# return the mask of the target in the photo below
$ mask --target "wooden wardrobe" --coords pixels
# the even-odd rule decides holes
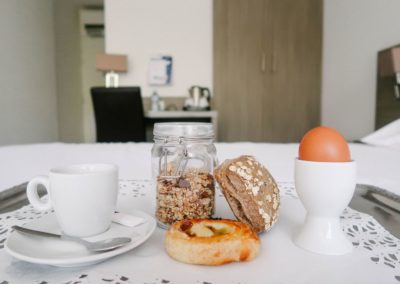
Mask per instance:
[[[306,131],[320,123],[321,62],[322,36],[322,0],[214,0],[214,76],[214,106],[219,113],[219,141],[298,142]]]

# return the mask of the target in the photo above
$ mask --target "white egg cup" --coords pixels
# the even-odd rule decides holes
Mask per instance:
[[[356,182],[356,162],[315,162],[296,159],[295,164],[295,185],[297,193],[307,212],[306,219],[300,230],[294,239],[294,243],[298,246],[306,250],[316,253],[330,255],[340,255],[352,252],[353,248],[352,244],[346,237],[340,226],[340,215],[349,203],[354,193]]]

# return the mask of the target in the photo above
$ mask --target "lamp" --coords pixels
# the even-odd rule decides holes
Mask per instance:
[[[105,72],[105,83],[106,87],[119,87],[119,73],[127,73],[127,55],[112,54],[100,53],[96,55],[96,69]]]

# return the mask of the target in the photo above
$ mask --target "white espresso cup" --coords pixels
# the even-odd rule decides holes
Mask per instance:
[[[54,208],[57,220],[62,231],[67,235],[79,237],[86,237],[96,235],[105,231],[110,227],[112,219],[116,206],[118,191],[118,169],[116,165],[108,164],[81,164],[51,169],[48,177],[46,176],[39,176],[34,178],[28,183],[27,190],[27,196],[30,203],[36,208],[40,210],[47,210]],[[46,189],[49,197],[47,201],[40,200],[37,189],[39,184],[43,185]]]

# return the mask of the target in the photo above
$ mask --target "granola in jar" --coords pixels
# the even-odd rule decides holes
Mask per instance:
[[[186,219],[211,218],[214,212],[215,202],[215,193],[214,178],[212,174],[216,163],[216,150],[213,144],[214,132],[211,123],[156,123],[154,129],[154,144],[152,150],[152,173],[154,188],[156,192],[156,199],[155,214],[159,226],[163,228],[168,228],[172,223]]]
[[[165,224],[169,225],[177,221],[187,219],[210,218],[214,211],[215,197],[214,178],[210,173],[194,169],[192,169],[185,172],[180,178],[174,179],[168,179],[161,177],[157,177],[157,199],[156,216],[158,220]]]

